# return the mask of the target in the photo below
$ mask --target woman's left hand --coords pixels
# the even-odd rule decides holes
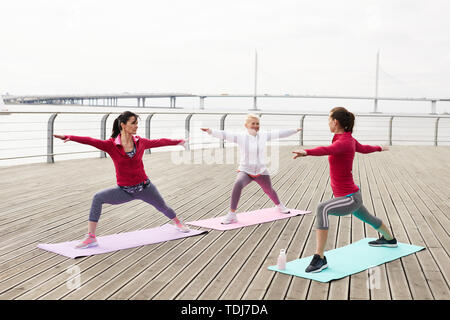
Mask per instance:
[[[387,146],[382,146],[381,145],[382,151],[389,151],[389,147]]]

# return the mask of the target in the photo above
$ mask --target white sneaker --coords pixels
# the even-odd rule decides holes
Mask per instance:
[[[235,211],[234,213],[230,211],[223,221],[220,223],[225,224],[237,223],[237,219]]]
[[[180,221],[180,223],[175,225],[177,230],[184,233],[190,232],[190,230],[188,226],[183,223],[185,222]]]
[[[279,212],[281,213],[288,214],[290,213],[290,210],[284,206],[284,205],[280,203],[277,207]]]

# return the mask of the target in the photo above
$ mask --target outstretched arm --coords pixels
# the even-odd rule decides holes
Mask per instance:
[[[181,139],[169,139],[165,138],[157,139],[149,139],[143,138],[141,137],[140,139],[144,146],[144,150],[145,149],[160,147],[166,146],[183,145],[184,147],[185,140]]]
[[[375,146],[369,145],[363,145],[359,143],[359,142],[355,140],[356,142],[355,147],[355,151],[361,153],[366,154],[374,152],[386,151],[387,149],[388,151],[388,147]]]
[[[341,153],[346,150],[345,149],[345,145],[344,147],[338,140],[329,146],[322,146],[310,149],[300,149],[293,152],[297,154],[298,155],[293,158],[296,159],[297,157],[309,155],[310,156],[316,156],[333,155]]]
[[[302,130],[301,128],[298,128],[296,129],[279,130],[269,131],[267,133],[267,140],[275,139],[279,138],[283,138],[288,137]]]
[[[65,144],[68,141],[72,141],[84,144],[90,145],[96,148],[106,152],[108,151],[110,144],[107,140],[102,140],[89,137],[76,136],[72,135],[56,135],[55,133],[54,137],[63,140]]]
[[[207,128],[201,128],[202,131],[206,132],[214,137],[223,139],[228,141],[237,143],[239,135],[239,134],[230,133],[223,130],[215,130]]]

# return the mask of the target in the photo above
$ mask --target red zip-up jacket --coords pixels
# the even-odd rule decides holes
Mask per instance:
[[[356,192],[360,189],[358,187],[354,182],[352,172],[352,168],[355,152],[363,153],[365,154],[383,150],[380,146],[362,145],[355,139],[352,137],[351,132],[347,132],[340,134],[334,134],[331,146],[324,146],[311,149],[305,149],[307,155],[318,156],[329,155],[330,176],[333,193],[335,197],[345,196]]]
[[[107,140],[100,140],[89,137],[85,137],[70,135],[65,135],[65,137],[72,141],[93,146],[109,154],[114,164],[116,172],[117,184],[120,186],[133,186],[142,183],[148,179],[144,169],[144,165],[142,159],[144,152],[146,149],[159,147],[177,145],[185,140],[178,140],[162,138],[163,139],[148,139],[137,136],[132,136],[136,147],[136,154],[131,158],[126,154],[121,143],[121,138],[120,134],[115,138],[111,138]]]

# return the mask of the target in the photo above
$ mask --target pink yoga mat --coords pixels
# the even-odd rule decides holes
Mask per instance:
[[[203,234],[208,232],[207,231],[195,230],[190,230],[190,232],[184,233],[177,230],[174,225],[167,224],[155,228],[116,234],[101,237],[97,237],[98,247],[83,249],[76,249],[75,246],[81,241],[79,240],[54,244],[39,244],[38,247],[39,248],[65,256],[70,258],[74,258],[106,253],[124,249],[130,248],[172,240]]]
[[[201,227],[214,229],[223,231],[228,230],[245,227],[247,226],[264,223],[296,216],[304,214],[311,213],[311,211],[306,211],[290,209],[290,213],[288,214],[280,213],[276,207],[268,208],[252,211],[247,212],[237,213],[237,221],[239,222],[225,225],[220,223],[224,220],[225,216],[222,216],[208,219],[190,222],[186,222],[186,224]]]

